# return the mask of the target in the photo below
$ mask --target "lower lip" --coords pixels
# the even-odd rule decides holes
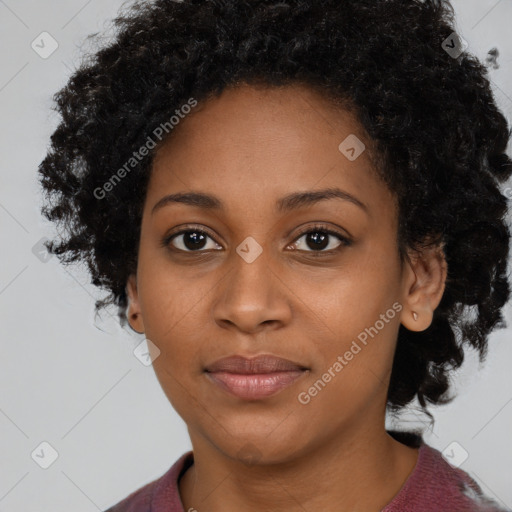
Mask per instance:
[[[233,395],[246,400],[255,400],[264,398],[275,394],[292,384],[305,373],[305,370],[287,371],[264,374],[236,374],[224,372],[206,372],[206,375],[216,384]]]

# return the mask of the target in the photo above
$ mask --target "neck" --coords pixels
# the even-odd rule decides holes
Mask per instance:
[[[185,510],[207,510],[211,512],[230,512],[236,510],[251,512],[279,509],[301,512],[305,510],[321,510],[325,512],[345,510],[361,510],[378,512],[392,500],[413,470],[417,461],[418,449],[411,448],[395,440],[382,428],[380,432],[346,433],[318,446],[311,447],[277,463],[265,463],[263,455],[255,464],[251,465],[223,453],[199,436],[193,439],[194,463],[184,474],[179,483],[179,491]]]

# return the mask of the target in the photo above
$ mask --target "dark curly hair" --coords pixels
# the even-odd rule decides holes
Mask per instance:
[[[125,7],[114,21],[114,38],[86,57],[54,99],[61,121],[51,138],[51,146],[38,171],[46,202],[41,210],[47,219],[65,227],[66,238],[47,242],[47,249],[65,264],[80,260],[87,264],[93,284],[109,292],[109,296],[96,302],[95,310],[116,304],[122,327],[126,324],[127,277],[136,271],[142,210],[154,155],[161,142],[99,200],[97,192],[146,142],[149,136],[192,97],[199,102],[219,95],[224,88],[246,83],[277,87],[302,83],[355,113],[370,138],[375,169],[396,196],[399,214],[397,242],[403,263],[407,251],[433,244],[442,245],[448,269],[445,291],[429,328],[417,333],[400,326],[387,403],[394,413],[417,397],[425,412],[427,403],[448,403],[449,373],[463,363],[465,344],[477,350],[481,361],[486,356],[488,335],[494,328],[506,326],[500,311],[509,298],[507,267],[510,233],[506,224],[507,200],[498,186],[512,174],[512,161],[505,153],[512,131],[495,103],[485,66],[469,53],[450,54],[442,44],[454,33],[454,10],[448,1],[432,0],[159,0],[137,2]]]

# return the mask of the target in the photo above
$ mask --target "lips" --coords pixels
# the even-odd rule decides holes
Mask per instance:
[[[270,355],[262,355],[252,358],[246,358],[242,356],[235,355],[221,359],[206,367],[205,371],[212,373],[217,372],[221,372],[239,374],[266,374],[278,372],[295,371],[307,370],[309,368],[289,360]]]
[[[221,359],[206,367],[205,374],[209,381],[215,384],[230,395],[245,400],[260,400],[271,396],[290,386],[301,377],[309,372],[309,368],[289,360],[270,355],[261,355],[250,359],[240,356],[232,356]]]

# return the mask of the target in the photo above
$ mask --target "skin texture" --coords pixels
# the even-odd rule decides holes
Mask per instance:
[[[396,240],[398,221],[394,197],[372,168],[366,151],[350,162],[337,148],[350,133],[369,143],[354,116],[333,108],[324,98],[301,86],[270,89],[245,85],[229,89],[198,107],[182,121],[155,156],[143,212],[137,271],[127,282],[130,326],[153,342],[161,352],[153,362],[156,375],[171,404],[187,424],[196,461],[179,482],[180,492],[185,509],[216,511],[311,510],[379,510],[391,501],[415,466],[418,451],[394,440],[385,430],[386,397],[399,325],[418,332],[427,328],[443,295],[447,266],[440,250],[431,249],[401,264]],[[303,364],[310,370],[291,386],[264,400],[246,401],[228,395],[205,377],[204,367],[222,357],[236,354],[247,356],[271,354]],[[403,307],[307,405],[298,402],[298,394],[309,389],[348,350],[358,335],[377,321],[396,301]],[[276,201],[290,193],[338,187],[364,203],[365,209],[345,199],[328,199],[282,214],[275,209]],[[153,206],[167,194],[192,191],[213,194],[225,204],[224,210],[213,211],[185,204],[170,203],[152,213]],[[315,258],[318,251],[298,229],[312,227],[319,221],[352,241],[348,246],[331,234],[325,251],[338,248],[333,254]],[[196,228],[210,231],[200,255],[188,248],[180,234],[164,248],[161,241],[169,234]],[[249,264],[235,250],[249,235],[262,247],[262,253]],[[250,451],[258,453],[254,464],[247,464],[244,458]]]

